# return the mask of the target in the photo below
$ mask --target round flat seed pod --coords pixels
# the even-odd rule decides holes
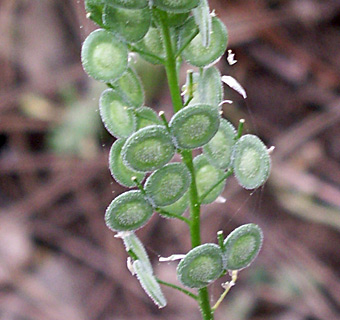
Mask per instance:
[[[150,27],[150,28],[145,36],[142,40],[135,44],[135,47],[140,50],[141,50],[146,53],[139,53],[142,58],[151,63],[156,65],[162,63],[157,59],[153,57],[157,57],[164,60],[165,56],[165,51],[163,46],[163,42],[158,28]]]
[[[125,247],[127,252],[131,250],[136,256],[140,262],[143,268],[148,272],[152,274],[153,273],[153,269],[150,261],[146,251],[142,243],[139,239],[135,234],[136,233],[130,233],[127,235],[123,236],[123,239]]]
[[[182,284],[188,287],[193,288],[201,288],[205,287],[220,277],[224,269],[224,260],[223,256],[222,251],[218,245],[210,243],[204,244],[194,248],[182,259],[178,265],[177,270],[177,274],[178,278]]]
[[[199,76],[198,81],[198,86],[197,90],[201,103],[208,103],[219,108],[219,104],[223,101],[223,87],[221,79],[221,75],[219,71],[216,67],[211,67],[203,70],[203,73]]]
[[[126,138],[130,136],[135,130],[136,126],[136,120],[134,115],[131,109],[127,105],[120,95],[116,91],[112,89],[106,89],[102,94],[100,98],[99,104],[100,108],[100,114],[106,128],[112,135],[118,138]]]
[[[257,256],[261,248],[263,240],[263,235],[261,229],[257,225],[253,224],[247,224],[239,227],[229,234],[228,236],[224,241],[224,251],[226,262],[226,270],[239,270],[248,267],[253,261]]]
[[[195,7],[197,7],[199,3],[199,0],[180,0],[182,1],[174,0],[154,0],[153,2],[155,6],[156,6],[165,11],[174,12],[188,12]]]
[[[198,191],[198,195],[201,197],[223,177],[224,171],[212,165],[208,160],[205,155],[202,154],[196,157],[195,157],[193,161],[196,175],[196,183]],[[215,201],[217,197],[221,194],[225,186],[226,180],[224,180],[216,186],[202,201],[203,204],[207,204]]]
[[[102,29],[95,30],[85,40],[82,47],[81,57],[84,70],[92,77],[97,80],[105,82],[112,82],[119,78],[126,71],[128,64],[128,51],[126,46],[115,37],[112,33]]]
[[[100,26],[104,25],[103,24],[102,20],[103,6],[104,8],[102,0],[85,0],[85,8],[88,14],[89,14],[88,17],[93,21]]]
[[[174,203],[181,198],[181,197],[188,189],[190,185],[191,181],[191,175],[189,171],[186,166],[182,163],[170,163],[159,169],[153,172],[146,181],[144,187],[148,198],[153,205],[153,206],[158,207],[166,206]]]
[[[211,138],[215,135],[219,127],[220,117],[218,109],[209,105],[201,104],[187,106],[182,109],[173,116],[169,124],[171,132],[174,138],[177,147],[183,149],[193,149],[204,145],[209,142]]]
[[[188,18],[189,16],[189,12],[183,13],[178,13],[168,12],[168,23],[170,27],[178,27],[183,25]]]
[[[124,164],[122,159],[121,150],[125,142],[125,139],[117,139],[113,144],[110,151],[109,158],[109,168],[112,175],[115,180],[120,184],[126,187],[135,187],[135,183],[131,180],[133,176],[136,177],[138,181],[142,181],[146,175],[143,173],[137,172],[129,168]]]
[[[146,34],[150,26],[151,22],[151,11],[148,7],[141,9],[129,9],[114,7],[106,5],[103,12],[103,22],[105,26],[119,38],[126,42],[131,43],[137,42],[143,38]]]
[[[231,162],[231,158],[233,146],[235,143],[236,131],[233,125],[225,119],[221,119],[219,129],[213,138],[203,147],[203,151],[205,155],[211,164],[219,168],[223,169],[227,169]]]
[[[175,152],[175,148],[173,144],[172,139],[166,128],[164,126],[154,125],[140,129],[128,138],[122,149],[123,162],[129,167],[137,171],[144,172],[152,171],[162,167],[172,159]]]
[[[114,83],[116,90],[118,90],[120,94],[127,104],[132,107],[137,108],[141,107],[144,103],[144,91],[140,80],[136,72],[130,66],[125,73]]]
[[[135,114],[137,121],[137,130],[152,125],[160,125],[163,123],[162,122],[157,115],[153,109],[144,106],[135,110]]]
[[[146,293],[160,309],[166,306],[167,302],[161,290],[161,288],[155,276],[151,273],[146,270],[140,260],[136,260],[133,264],[133,268],[142,287]]]
[[[170,205],[162,207],[162,209],[169,213],[175,214],[178,215],[182,215],[186,210],[189,206],[189,192],[187,191],[181,198],[174,203]],[[170,217],[165,215],[163,215],[168,218]],[[161,215],[163,214],[161,213],[160,213]]]
[[[147,7],[149,5],[149,1],[147,0],[103,0],[104,3],[109,5],[122,8],[133,9],[139,9]]]
[[[141,227],[151,218],[153,211],[152,207],[145,199],[142,194],[139,190],[133,190],[124,193],[116,197],[111,203],[107,209],[105,215],[105,220],[106,224],[111,230],[116,231],[132,231],[137,229]]]
[[[213,16],[212,21],[212,32],[210,35],[210,42],[207,47],[203,46],[202,42],[202,38],[199,33],[182,52],[182,57],[190,64],[194,66],[201,67],[207,66],[215,63],[223,55],[225,51],[227,46],[228,36],[227,31],[223,23],[217,18]],[[187,42],[188,37],[192,36],[192,30],[198,27],[195,23],[193,16],[186,23],[183,27],[180,33],[180,40],[179,38],[180,47]]]
[[[269,176],[271,164],[270,157],[267,148],[261,140],[256,135],[244,135],[238,140],[234,146],[232,156],[232,164],[235,176],[241,186],[246,189],[254,189],[259,187],[265,183]]]

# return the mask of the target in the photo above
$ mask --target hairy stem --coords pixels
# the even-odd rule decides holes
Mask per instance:
[[[157,278],[157,282],[161,284],[172,288],[179,291],[196,300],[198,299],[198,296],[189,291],[174,284],[163,281]]]
[[[170,32],[167,19],[167,13],[155,9],[154,13],[158,18],[163,37],[163,41],[166,53],[165,66],[174,112],[178,112],[183,107],[176,66],[176,60],[175,51],[172,44]],[[191,173],[192,179],[189,192],[190,198],[190,231],[192,248],[199,246],[201,244],[200,227],[200,203],[196,183],[192,153],[191,151],[180,151],[183,161],[186,165]],[[209,294],[206,287],[198,290],[198,301],[203,320],[212,320],[214,319],[209,300]]]

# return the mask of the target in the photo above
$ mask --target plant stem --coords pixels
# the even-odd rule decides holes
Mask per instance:
[[[157,278],[157,282],[161,284],[172,288],[179,291],[196,300],[198,299],[198,296],[187,290],[171,283],[166,282],[161,280]]]
[[[182,109],[183,107],[176,66],[176,61],[175,52],[172,44],[170,32],[167,19],[167,13],[155,9],[154,12],[158,17],[163,37],[163,41],[166,53],[165,66],[173,107],[175,113]],[[200,205],[195,176],[192,153],[191,151],[184,150],[180,151],[183,161],[186,165],[192,176],[192,180],[189,191],[190,199],[190,232],[192,248],[199,246],[201,244],[200,227]],[[198,290],[198,300],[203,320],[212,320],[214,319],[209,300],[209,294],[206,287]]]

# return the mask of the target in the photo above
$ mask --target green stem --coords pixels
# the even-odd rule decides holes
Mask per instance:
[[[179,291],[196,300],[198,299],[198,296],[185,289],[171,283],[166,282],[161,280],[157,278],[157,282],[161,284],[169,287]]]
[[[155,9],[154,13],[157,15],[162,32],[165,50],[166,53],[165,66],[173,107],[175,113],[183,108],[176,66],[176,58],[173,46],[172,44],[170,32],[167,19],[167,13]],[[189,191],[190,199],[190,231],[192,248],[199,246],[201,244],[200,227],[200,203],[196,184],[195,173],[193,163],[193,159],[191,151],[183,150],[185,151],[180,151],[183,160],[191,174],[192,180]],[[198,290],[198,301],[203,320],[212,320],[214,319],[209,300],[209,294],[206,287]]]
[[[155,208],[156,212],[157,212],[165,217],[172,218],[176,218],[180,220],[181,220],[186,223],[190,226],[191,222],[190,220],[180,215],[179,215],[172,213],[166,211],[161,209],[162,208]]]

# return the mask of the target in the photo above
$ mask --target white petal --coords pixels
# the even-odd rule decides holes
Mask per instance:
[[[237,80],[230,76],[222,76],[221,80],[230,87],[236,91],[241,95],[242,95],[245,100],[247,97],[246,91],[243,88],[239,83]]]
[[[184,258],[186,256],[183,254],[176,254],[172,255],[168,257],[160,257],[159,260],[161,262],[167,262],[171,261],[180,260]]]

